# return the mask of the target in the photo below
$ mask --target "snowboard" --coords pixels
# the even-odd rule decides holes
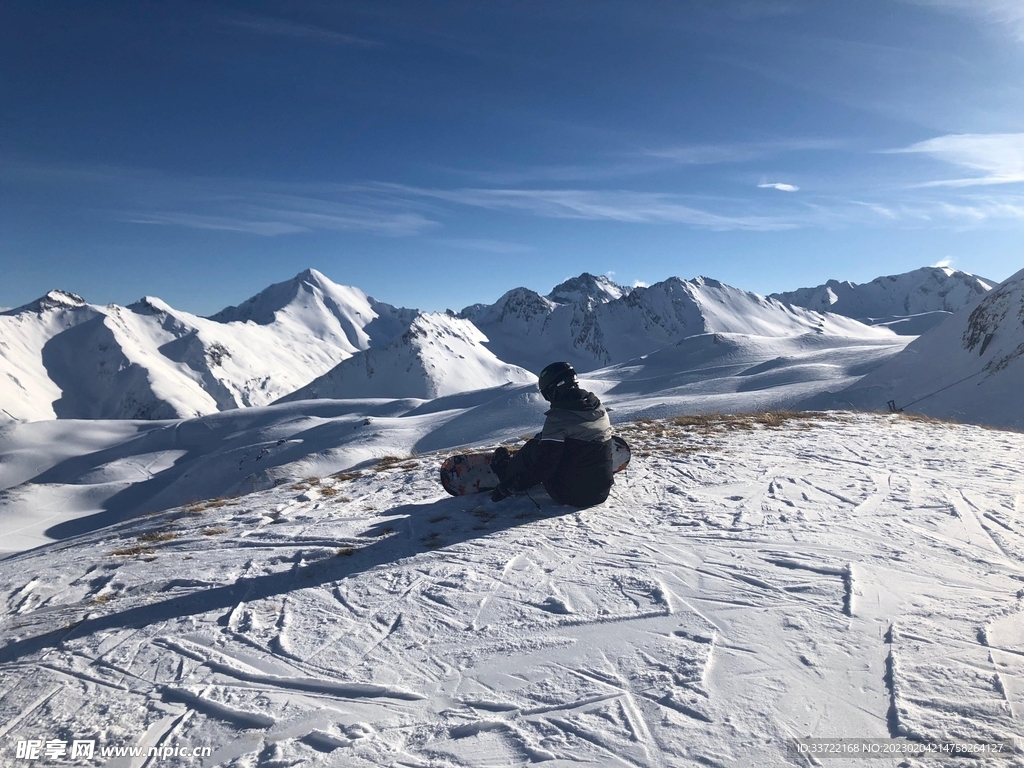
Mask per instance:
[[[489,468],[493,452],[479,452],[450,456],[442,464],[440,470],[441,484],[448,493],[454,496],[491,492],[498,484],[498,476]],[[629,447],[625,440],[618,436],[613,436],[613,461],[616,473],[623,471],[629,463],[631,455]]]

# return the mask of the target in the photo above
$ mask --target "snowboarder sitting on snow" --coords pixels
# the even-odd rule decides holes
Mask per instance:
[[[593,393],[580,389],[576,373],[570,363],[556,362],[544,368],[539,377],[538,385],[541,395],[551,404],[542,431],[513,455],[503,446],[497,449],[492,457],[491,468],[501,481],[490,497],[496,502],[541,483],[556,502],[582,508],[602,503],[606,500],[613,482],[613,447],[611,425],[605,408]]]

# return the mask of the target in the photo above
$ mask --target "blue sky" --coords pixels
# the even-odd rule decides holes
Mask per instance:
[[[802,0],[420,2],[66,3],[13,0],[0,7],[0,304],[18,306],[57,286],[97,303],[127,303],[149,293],[200,315],[210,313],[310,267],[390,303],[435,310],[493,300],[517,284],[543,291],[581,271],[609,274],[621,284],[706,275],[761,294],[817,284],[832,278],[860,281],[940,262],[1000,281],[1024,266],[1024,10],[1019,0],[915,0],[826,2]]]

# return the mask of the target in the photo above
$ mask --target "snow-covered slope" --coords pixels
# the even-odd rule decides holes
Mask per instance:
[[[523,287],[510,291],[489,307],[478,305],[465,309],[461,315],[470,319],[489,337],[488,348],[502,359],[536,371],[553,360],[564,359],[584,371],[631,359],[694,335],[717,332],[782,337],[814,332],[864,339],[890,338],[892,333],[885,329],[872,329],[848,318],[794,307],[705,278],[684,281],[674,277],[651,286],[637,288],[616,298],[606,290],[599,300],[577,289],[557,290],[546,298]],[[578,293],[583,297],[575,302],[558,304],[552,297],[570,298]]]
[[[818,311],[835,313],[873,323],[885,323],[900,334],[918,335],[944,320],[948,313],[953,313],[987,293],[995,283],[970,274],[945,267],[926,267],[902,274],[879,277],[866,284],[858,284],[848,281],[830,280],[823,285],[775,294],[771,296],[785,303]],[[916,316],[912,322],[896,322],[909,316]]]
[[[89,305],[75,295],[54,291],[35,303],[0,314],[0,419],[91,418],[159,419],[195,416],[237,407],[267,404],[302,386],[350,356],[375,345],[386,346],[417,314],[376,302],[357,289],[337,285],[312,269],[276,285],[239,306],[207,319],[176,310],[152,296],[126,307]]]
[[[773,337],[715,333],[690,337],[645,356],[588,373],[588,385],[596,389],[621,412],[630,416],[664,416],[681,413],[740,413],[789,408],[811,394],[853,383],[891,358],[904,348],[908,340],[904,337],[862,339],[814,333],[797,336]]]
[[[150,422],[58,420],[0,426],[0,551],[26,548],[114,522],[196,500],[207,500],[348,469],[381,456],[428,452],[470,444],[490,444],[538,431],[546,408],[531,375],[498,369],[498,374],[525,377],[527,384],[481,389],[429,399],[381,399],[379,386],[361,381],[366,368],[356,369],[356,386],[369,386],[374,399],[302,400],[272,406],[232,410],[184,421]],[[617,423],[638,417],[669,416],[681,413],[742,412],[788,408],[813,394],[842,388],[900,350],[907,338],[856,340],[813,333],[791,339],[719,334],[692,337],[650,355],[586,375],[582,385],[599,393]],[[450,366],[452,351],[461,349],[450,332],[469,324],[447,316],[422,318],[431,333],[419,332],[381,352],[385,363],[394,363],[384,381],[452,386],[452,380],[429,380],[422,362],[444,360],[451,372],[474,371],[474,383],[489,384],[496,369]],[[477,340],[460,352],[465,360],[494,364]],[[424,343],[422,360],[412,356],[415,346]],[[395,375],[410,370],[407,380]]]
[[[149,759],[148,764],[251,766],[693,766],[861,765],[864,760],[805,760],[789,751],[793,737],[910,738],[887,746],[1020,738],[1024,704],[1024,617],[1020,587],[1024,540],[1019,494],[1024,467],[1024,435],[875,416],[798,419],[769,429],[755,421],[620,425],[636,452],[603,506],[581,512],[555,506],[542,491],[496,504],[478,497],[447,498],[435,479],[439,455],[422,455],[335,477],[327,476],[126,522],[0,560],[0,712],[0,763],[16,766],[18,741],[95,739],[95,765],[142,765],[149,747],[209,749],[206,758]],[[927,759],[872,759],[877,766],[1024,766],[1021,753],[971,762],[938,751]],[[142,748],[141,757],[110,758],[110,748]]]
[[[992,291],[979,298],[912,343],[902,352],[848,389],[833,396],[819,396],[806,405],[881,410],[889,400],[910,411],[979,424],[1024,429],[1024,313],[1024,274],[1023,270],[1009,278]]]
[[[0,313],[0,424],[13,420],[35,420],[53,418],[55,414],[51,403],[61,398],[61,388],[50,377],[43,359],[43,350],[53,338],[95,318],[102,313],[98,309],[87,305],[81,296],[62,291],[51,291],[43,297],[21,308]]]
[[[430,399],[472,390],[482,390],[507,384],[532,382],[535,377],[527,371],[501,361],[482,344],[487,338],[470,322],[445,313],[420,314],[404,332],[383,349],[371,349],[358,353],[307,385],[280,400],[284,402],[322,398],[415,398]]]

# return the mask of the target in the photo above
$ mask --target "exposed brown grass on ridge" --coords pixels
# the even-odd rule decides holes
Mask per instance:
[[[211,536],[220,535],[224,534],[228,532],[228,528],[221,526],[215,526],[217,527],[207,528],[202,530],[201,534],[205,536]]]
[[[374,468],[375,471],[382,471],[395,468],[402,469],[407,471],[418,468],[419,464],[416,460],[417,456],[413,455],[402,457],[389,455],[380,458]]]
[[[832,420],[831,415],[822,413],[781,410],[755,413],[735,414],[707,414],[674,416],[665,421],[680,427],[692,427],[699,430],[717,430],[721,431],[752,430],[760,426],[768,428],[776,428],[793,421],[804,423],[813,421]]]
[[[683,415],[658,419],[641,418],[630,423],[617,425],[616,431],[631,442],[634,455],[641,457],[655,454],[675,456],[721,450],[723,445],[715,438],[730,432],[780,428],[784,426],[800,429],[812,429],[818,421],[837,421],[841,418],[834,414],[779,410],[755,413],[735,414],[723,414],[719,413]]]
[[[150,547],[146,547],[140,544],[118,549],[110,552],[110,556],[126,556],[149,555],[155,554],[156,550]]]
[[[172,540],[179,537],[179,533],[171,531],[154,531],[142,534],[137,537],[138,541],[150,543],[161,542]]]
[[[184,508],[186,513],[193,514],[197,514],[210,509],[220,508],[228,504],[230,498],[221,496],[210,500],[192,503],[188,505]]]
[[[942,419],[918,413],[909,413],[900,411],[896,414],[897,418],[907,421],[939,425],[959,426],[961,423],[954,419]]]
[[[362,473],[357,471],[353,472],[347,471],[341,471],[330,476],[334,479],[343,482],[356,479],[362,476]]]

